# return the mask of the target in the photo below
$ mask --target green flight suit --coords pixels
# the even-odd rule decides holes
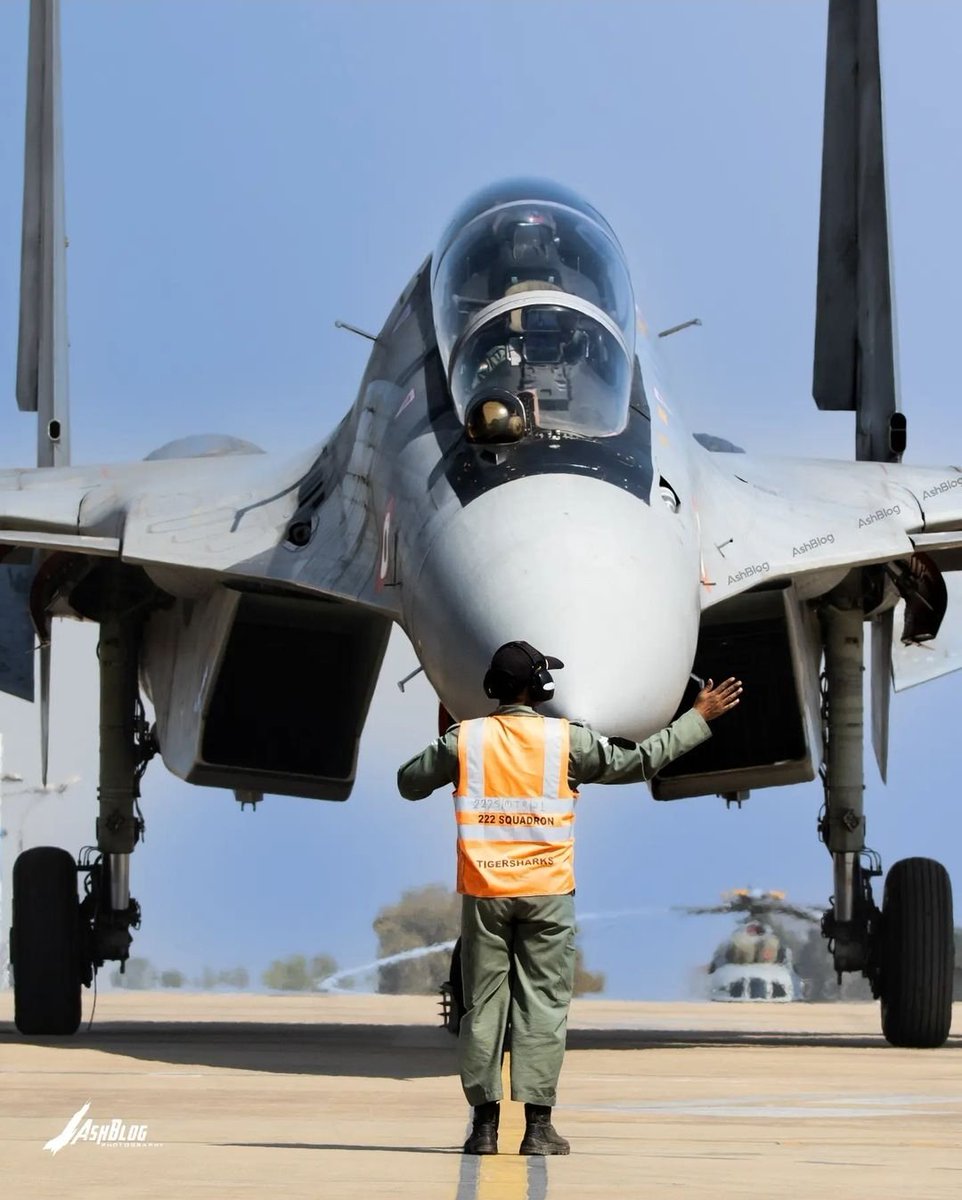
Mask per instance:
[[[465,895],[462,899],[462,978],[466,1005],[459,1036],[459,1062],[462,1085],[468,1102],[474,1106],[502,1098],[501,1069],[502,1047],[509,1013],[512,1033],[511,1076],[512,1100],[553,1107],[565,1047],[567,1016],[572,992],[575,960],[574,892],[566,895],[484,898]],[[568,781],[573,790],[585,783],[631,783],[649,780],[662,767],[711,736],[707,723],[695,710],[689,710],[664,730],[639,744],[622,738],[607,738],[576,722],[570,725]],[[423,799],[440,786],[458,784],[457,724],[398,770],[398,789],[409,800]],[[538,718],[534,708],[505,704],[497,712]]]

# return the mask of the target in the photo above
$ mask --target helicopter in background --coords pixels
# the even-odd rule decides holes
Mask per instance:
[[[690,915],[722,914],[730,913],[739,917],[738,924],[730,936],[719,945],[707,967],[709,1000],[723,1002],[786,1002],[805,999],[805,986],[795,967],[793,950],[772,918],[786,918],[812,925],[818,925],[822,916],[817,909],[788,903],[784,891],[738,888],[723,893],[720,904],[709,906],[685,906],[678,909]]]

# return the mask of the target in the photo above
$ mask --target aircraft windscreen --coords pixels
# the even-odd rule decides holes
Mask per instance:
[[[627,422],[634,340],[634,309],[630,281],[621,250],[602,218],[567,192],[559,199],[506,199],[479,211],[472,205],[475,216],[450,226],[434,258],[432,296],[438,341],[455,405],[463,421],[473,402],[507,391],[521,399],[534,426],[589,436],[605,436],[620,432]]]

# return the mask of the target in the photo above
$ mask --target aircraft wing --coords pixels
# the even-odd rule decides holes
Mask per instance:
[[[322,483],[324,453],[316,448],[295,458],[256,453],[211,458],[169,459],[113,466],[52,468],[0,471],[0,554],[29,550],[92,558],[110,557],[144,568],[153,579],[174,592],[201,582],[269,581],[291,592],[310,592],[378,606],[374,578],[378,547],[365,519],[363,497],[353,497],[343,483]],[[29,699],[21,658],[34,644],[26,620],[28,589],[36,568],[3,564],[0,570],[0,689]],[[297,547],[288,537],[295,519],[306,524],[306,544]]]
[[[831,573],[846,573],[851,567],[911,557],[914,550],[912,535],[926,530],[925,516],[918,498],[928,482],[945,478],[947,471],[910,468],[895,464],[757,457],[745,454],[701,454],[700,481],[695,499],[701,542],[703,607],[709,607],[769,579],[789,577],[797,579],[803,591],[819,595],[824,581]]]
[[[701,479],[696,501],[701,538],[703,607],[707,608],[769,579],[793,578],[802,597],[824,594],[853,567],[903,561],[922,551],[947,574],[948,608],[938,637],[924,646],[902,646],[900,638],[904,620],[904,602],[896,608],[892,658],[897,689],[914,685],[962,666],[962,575],[951,573],[962,572],[962,470],[958,467],[919,467],[896,463],[807,460],[730,454],[701,454]]]

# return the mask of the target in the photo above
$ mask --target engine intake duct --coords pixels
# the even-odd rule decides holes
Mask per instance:
[[[662,770],[652,782],[652,795],[658,800],[729,793],[814,779],[817,767],[819,695],[818,664],[805,650],[806,645],[819,643],[805,636],[805,624],[812,616],[802,607],[791,584],[778,584],[736,597],[704,612],[692,671],[697,675],[718,681],[732,675],[744,680],[744,693],[737,709],[723,717],[716,735]],[[680,703],[679,714],[690,707],[698,688],[693,682]]]

